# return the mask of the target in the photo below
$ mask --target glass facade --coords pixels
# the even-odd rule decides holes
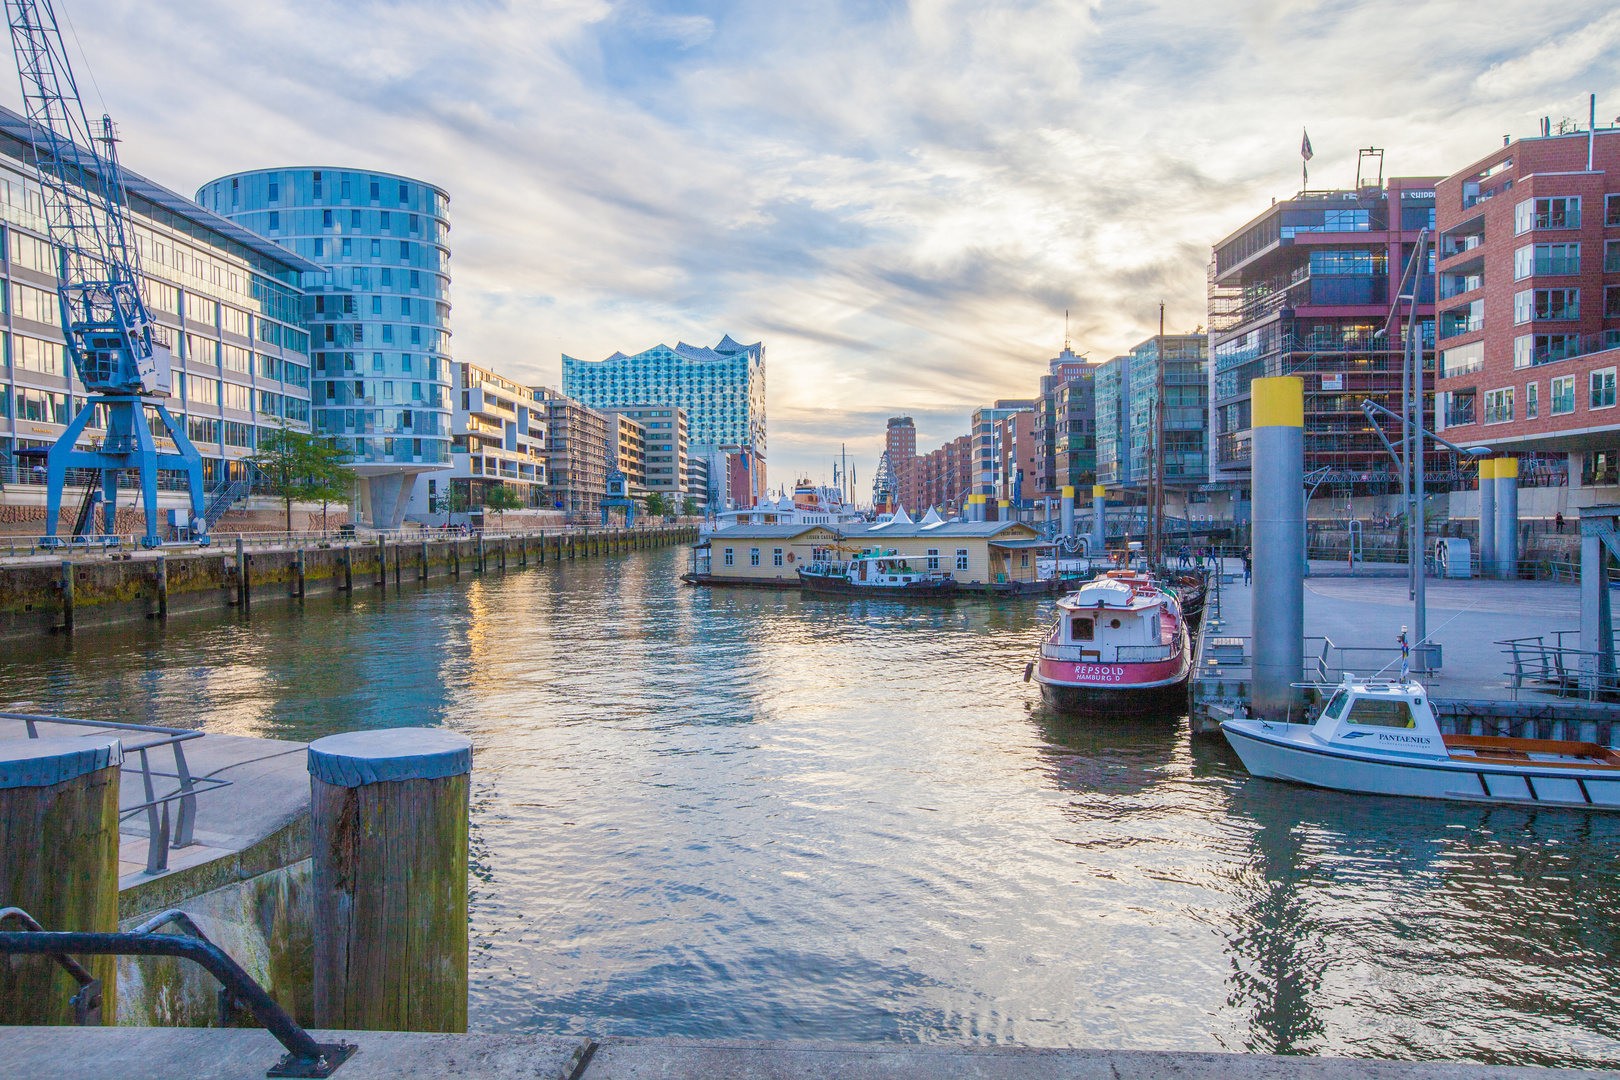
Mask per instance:
[[[451,466],[451,400],[450,297],[448,195],[438,188],[408,177],[355,170],[296,168],[234,173],[200,186],[197,202],[322,266],[323,271],[304,275],[301,317],[310,334],[311,425],[353,455],[351,467],[369,482],[360,495],[366,518],[379,527],[398,527],[403,518],[415,475]]]
[[[662,344],[635,355],[616,353],[601,362],[562,356],[563,394],[591,407],[606,408],[632,402],[647,406],[674,406],[686,411],[689,445],[693,453],[706,455],[724,447],[746,448],[762,459],[766,454],[765,349],[762,343],[744,346],[727,336],[712,349],[679,343],[674,349]]]
[[[214,488],[232,471],[233,463],[254,453],[262,431],[284,424],[296,430],[310,430],[310,342],[301,320],[301,274],[317,267],[125,168],[135,247],[150,312],[167,333],[174,355],[173,389],[164,406],[182,423],[204,461],[205,483]],[[0,324],[0,461],[16,450],[50,445],[83,404],[85,392],[64,355],[56,290],[59,250],[49,243],[23,118],[0,108],[0,267],[3,271],[4,316]],[[98,416],[84,433],[87,446],[101,437],[106,420]],[[26,484],[35,477],[6,460],[16,479]]]

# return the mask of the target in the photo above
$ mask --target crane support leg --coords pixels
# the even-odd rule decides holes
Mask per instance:
[[[103,469],[101,477],[103,502],[102,511],[103,517],[101,531],[103,535],[113,535],[116,531],[117,496],[120,473],[119,469]]]
[[[80,462],[72,460],[80,455],[75,449],[76,442],[94,415],[95,400],[84,405],[63,434],[51,447],[47,456],[47,494],[46,531],[43,547],[57,546],[60,542],[57,533],[63,491],[67,468]]]

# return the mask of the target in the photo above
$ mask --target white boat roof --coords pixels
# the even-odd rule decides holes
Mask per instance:
[[[1078,591],[1062,597],[1058,602],[1059,607],[1071,610],[1094,609],[1100,605],[1110,609],[1141,609],[1160,605],[1169,597],[1147,578],[1114,578],[1104,577],[1084,584]]]

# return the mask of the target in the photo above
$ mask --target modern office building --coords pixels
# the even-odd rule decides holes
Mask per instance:
[[[1094,378],[1098,367],[1073,352],[1066,343],[1062,353],[1049,361],[1049,373],[1040,378],[1041,393],[1035,408],[1034,436],[1039,448],[1040,461],[1033,485],[1025,484],[1025,499],[1038,499],[1061,496],[1061,489],[1066,486],[1078,488],[1094,483],[1096,465],[1095,404]]]
[[[997,467],[999,488],[993,502],[1007,501],[1012,508],[1026,508],[1032,504],[1040,482],[1038,477],[1044,466],[1043,448],[1036,436],[1037,409],[1018,410],[996,421],[996,440],[999,459]]]
[[[471,510],[483,505],[490,490],[498,485],[512,488],[529,508],[549,507],[546,438],[550,406],[536,399],[531,391],[489,369],[467,363],[452,364],[451,470],[416,474],[406,518],[429,522],[459,506]]]
[[[301,275],[321,267],[127,168],[123,170],[134,227],[131,246],[137,249],[151,313],[168,334],[175,358],[173,391],[165,406],[179,419],[203,459],[206,484],[214,489],[236,471],[236,463],[254,453],[261,431],[282,426],[307,432],[310,419],[309,340],[303,328]],[[43,522],[43,478],[28,464],[59,437],[84,403],[85,392],[64,352],[57,287],[60,250],[49,244],[26,119],[0,108],[0,222],[6,297],[0,377],[0,462],[9,466],[5,502],[38,507]],[[97,418],[83,434],[86,447],[104,436],[104,419]],[[174,453],[173,442],[158,438],[159,451]]]
[[[1620,366],[1620,193],[1620,128],[1518,139],[1437,184],[1439,351],[1437,422],[1451,440],[1534,457],[1519,461],[1521,483],[1539,473],[1566,473],[1569,488],[1620,482],[1620,410],[1617,406],[1616,373]]]
[[[1131,356],[1126,355],[1114,357],[1098,366],[1093,379],[1094,392],[1095,464],[1096,482],[1118,492],[1127,484],[1130,476],[1129,407],[1129,384]]]
[[[916,459],[916,429],[913,419],[907,415],[888,418],[885,433],[884,456],[880,462],[878,472],[881,477],[885,462],[893,477],[893,496],[899,505],[909,508],[916,508],[918,496],[914,464]]]
[[[408,177],[360,170],[299,167],[236,173],[203,184],[196,202],[322,266],[321,271],[306,274],[303,318],[313,339],[313,420],[315,432],[330,436],[353,455],[350,466],[360,479],[358,507],[364,521],[380,528],[397,528],[403,521],[417,475],[451,468],[451,402],[448,195],[436,187]]]
[[[1037,403],[1034,399],[1004,399],[975,410],[971,419],[971,433],[974,463],[971,493],[986,495],[990,500],[998,497],[1001,481],[1001,452],[996,422],[1022,410],[1033,411]]]
[[[570,520],[591,523],[599,519],[600,500],[606,495],[606,483],[611,461],[617,453],[618,420],[584,405],[551,388],[537,386],[531,388],[536,401],[546,404],[548,420],[547,434],[549,494],[552,508],[566,511]]]
[[[971,436],[964,435],[944,444],[939,448],[918,458],[915,465],[917,501],[915,509],[921,512],[933,507],[945,516],[959,512],[972,490],[974,470],[973,440]]]
[[[1152,478],[1154,460],[1162,462],[1162,478],[1167,489],[1189,492],[1208,483],[1208,338],[1205,334],[1155,335],[1131,349],[1129,417],[1130,469],[1125,484],[1145,490]],[[1156,414],[1162,385],[1162,416]]]
[[[1212,415],[1211,482],[1235,490],[1247,490],[1250,464],[1250,381],[1257,376],[1300,375],[1305,379],[1305,469],[1326,480],[1321,494],[1343,497],[1386,493],[1399,477],[1382,440],[1364,418],[1360,403],[1368,398],[1399,410],[1404,325],[1383,335],[1396,287],[1424,228],[1434,235],[1436,177],[1371,180],[1350,190],[1308,191],[1275,204],[1216,244],[1209,279],[1210,365],[1208,393]],[[1434,348],[1433,277],[1421,267],[1417,299],[1423,348]],[[1429,464],[1434,477],[1450,462],[1447,455],[1436,453]],[[1426,399],[1425,423],[1433,423]],[[1395,439],[1392,420],[1385,432]]]
[[[763,497],[766,489],[766,415],[765,348],[761,342],[744,346],[725,336],[713,349],[679,343],[674,349],[661,344],[632,356],[618,352],[599,362],[562,356],[563,394],[595,409],[628,402],[683,409],[688,416],[690,452],[708,458],[711,503],[750,506]]]
[[[642,431],[644,460],[642,474],[647,494],[660,493],[678,505],[686,493],[685,481],[688,471],[688,427],[685,411],[678,408],[636,404],[609,407],[600,411],[613,415],[621,415],[636,423]]]

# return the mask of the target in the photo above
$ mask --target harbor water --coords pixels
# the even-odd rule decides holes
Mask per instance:
[[[665,549],[472,580],[257,605],[246,615],[189,617],[9,645],[0,656],[0,700],[38,711],[303,740],[343,730],[443,724],[474,739],[471,1025],[477,1030],[668,1036],[1210,1049],[1559,1065],[1620,1066],[1619,815],[1458,805],[1341,795],[1251,779],[1220,740],[1189,740],[1184,718],[1080,722],[1047,715],[1022,675],[1050,600],[918,604],[678,585],[689,551]]]

